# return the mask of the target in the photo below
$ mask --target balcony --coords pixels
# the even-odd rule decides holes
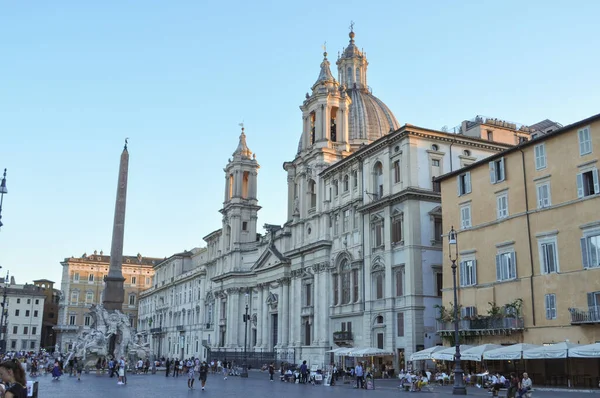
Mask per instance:
[[[353,336],[352,332],[346,331],[339,331],[333,333],[333,340],[335,343],[348,342],[349,342],[353,341]]]
[[[313,316],[314,314],[314,307],[312,306],[303,306],[301,309],[301,317],[309,316]]]
[[[162,327],[155,327],[150,329],[150,333],[154,334],[161,333],[162,331]]]
[[[463,319],[458,321],[459,332],[462,336],[493,335],[509,335],[517,331],[522,331],[524,328],[524,318],[505,317],[501,318],[493,317],[478,317],[473,319]],[[446,322],[441,322],[437,321],[437,332],[442,336],[452,336],[454,333],[454,322],[450,321]]]
[[[183,325],[177,325],[176,328],[177,331],[183,331],[185,330],[185,326]]]
[[[600,306],[596,306],[594,307],[589,307],[588,309],[568,308],[571,316],[571,325],[595,324],[600,323]]]

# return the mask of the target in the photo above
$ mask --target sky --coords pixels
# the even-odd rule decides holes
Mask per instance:
[[[220,228],[225,179],[223,169],[238,143],[241,121],[245,124],[248,144],[261,166],[258,179],[259,225],[286,223],[286,177],[282,163],[294,159],[301,132],[301,103],[318,75],[325,41],[334,76],[336,55],[348,44],[349,23],[354,20],[357,46],[365,51],[369,62],[368,81],[375,95],[385,102],[400,122],[436,129],[452,127],[479,114],[529,125],[548,118],[566,125],[599,112],[600,92],[597,16],[600,12],[600,2],[592,1],[344,1],[101,1],[77,1],[13,2],[0,0],[0,168],[7,168],[7,193],[3,199],[0,239],[0,275],[8,270],[20,284],[44,277],[60,283],[63,258],[110,249],[119,161],[125,138],[129,138],[130,160],[124,254],[162,257],[204,245],[203,237]]]

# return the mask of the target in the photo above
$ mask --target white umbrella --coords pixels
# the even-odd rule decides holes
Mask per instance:
[[[502,346],[497,344],[485,344],[476,346],[462,352],[461,350],[461,360],[468,361],[478,361],[478,362],[482,361],[482,357],[485,352],[497,349],[502,348]]]
[[[347,355],[349,356],[358,357],[379,356],[394,355],[394,353],[390,351],[383,350],[378,348],[369,347],[367,348],[359,348],[351,350]]]
[[[558,343],[534,349],[523,351],[523,359],[554,359],[567,358],[567,354],[570,349],[573,349],[581,346],[582,345],[566,342]]]
[[[412,361],[423,360],[430,360],[433,353],[444,349],[448,347],[440,346],[434,346],[417,352],[412,354],[410,357],[411,362]]]
[[[355,348],[349,347],[340,347],[325,352],[328,353],[333,353],[334,355],[343,356],[347,356],[350,351],[354,349]]]
[[[432,359],[450,361],[454,361],[454,357],[456,352],[456,347],[448,347],[444,349],[439,351],[434,352],[431,356]],[[461,360],[463,360],[462,355],[463,350],[465,351],[471,348],[473,348],[473,346],[469,345],[461,345],[459,346],[461,353]]]
[[[488,351],[483,354],[483,359],[488,360],[517,360],[522,359],[523,353],[524,351],[542,347],[538,345],[520,343],[509,346],[507,346],[497,349]]]
[[[574,348],[569,348],[568,353],[568,357],[587,358],[600,358],[600,343],[594,343],[596,344],[584,345]]]

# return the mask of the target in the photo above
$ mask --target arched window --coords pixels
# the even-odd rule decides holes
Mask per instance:
[[[384,319],[382,315],[380,315],[376,317],[376,324],[382,324],[384,323]]]
[[[233,197],[234,185],[234,177],[232,173],[229,177],[228,197],[228,199],[231,199]]]
[[[374,167],[374,173],[373,171],[374,177],[374,191],[376,198],[377,199],[381,199],[383,196],[383,169],[382,164],[381,162],[377,162]]]
[[[226,250],[229,250],[231,245],[231,227],[228,225],[226,229]]]
[[[316,207],[317,198],[317,194],[316,190],[317,190],[315,181],[310,179],[309,184],[309,191],[310,207],[311,209]]]
[[[248,198],[249,188],[249,173],[248,171],[244,171],[243,173],[242,188],[242,197],[244,198]]]
[[[347,69],[347,77],[346,75],[347,80],[347,84],[350,88],[350,86],[352,82],[352,69],[353,68],[349,67]]]
[[[349,176],[346,174],[343,178],[343,190],[344,192],[348,192],[349,190]]]
[[[334,301],[334,305],[339,305],[339,276],[338,274],[334,274],[333,277],[333,287]]]
[[[341,283],[342,297],[341,304],[349,304],[351,301],[351,272],[348,260],[344,259],[340,264],[341,272]]]
[[[312,146],[315,142],[316,138],[316,116],[315,112],[311,112],[310,115],[310,143]]]
[[[361,82],[360,71],[360,67],[357,67],[355,71],[356,77],[355,75],[355,80],[357,83]]]
[[[375,299],[383,299],[384,297],[384,274],[383,272],[379,272],[375,274],[374,275],[374,281]]]

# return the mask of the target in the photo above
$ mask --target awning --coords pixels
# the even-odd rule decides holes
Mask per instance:
[[[333,353],[334,355],[341,356],[347,356],[349,352],[356,348],[348,347],[340,347],[338,348],[326,351],[326,353]]]
[[[448,347],[440,346],[434,346],[414,353],[410,356],[410,360],[413,361],[424,360],[428,360],[432,359],[431,355],[436,352],[447,348]]]
[[[600,358],[600,343],[594,343],[596,344],[584,345],[574,348],[569,348],[568,353],[568,357],[585,358]]]
[[[488,351],[483,353],[483,359],[488,360],[517,360],[522,359],[524,351],[539,348],[543,346],[521,343],[509,346],[507,346],[497,349]]]
[[[466,350],[463,353],[461,349],[461,360],[468,361],[478,361],[478,362],[482,361],[482,357],[485,352],[497,349],[502,348],[502,346],[497,344],[485,344],[476,346]]]
[[[558,343],[534,349],[523,351],[523,359],[554,359],[567,358],[568,351],[571,349],[574,349],[578,347],[582,347],[581,345],[567,342]]]
[[[434,352],[431,356],[432,359],[450,361],[454,361],[454,357],[456,352],[456,347],[454,346],[452,347],[446,347],[445,349]],[[461,360],[465,360],[462,357],[462,352],[474,347],[470,345],[460,345],[461,356]]]
[[[353,349],[349,352],[348,356],[358,357],[381,356],[394,355],[394,352],[372,347],[368,347],[364,348],[357,348]]]

